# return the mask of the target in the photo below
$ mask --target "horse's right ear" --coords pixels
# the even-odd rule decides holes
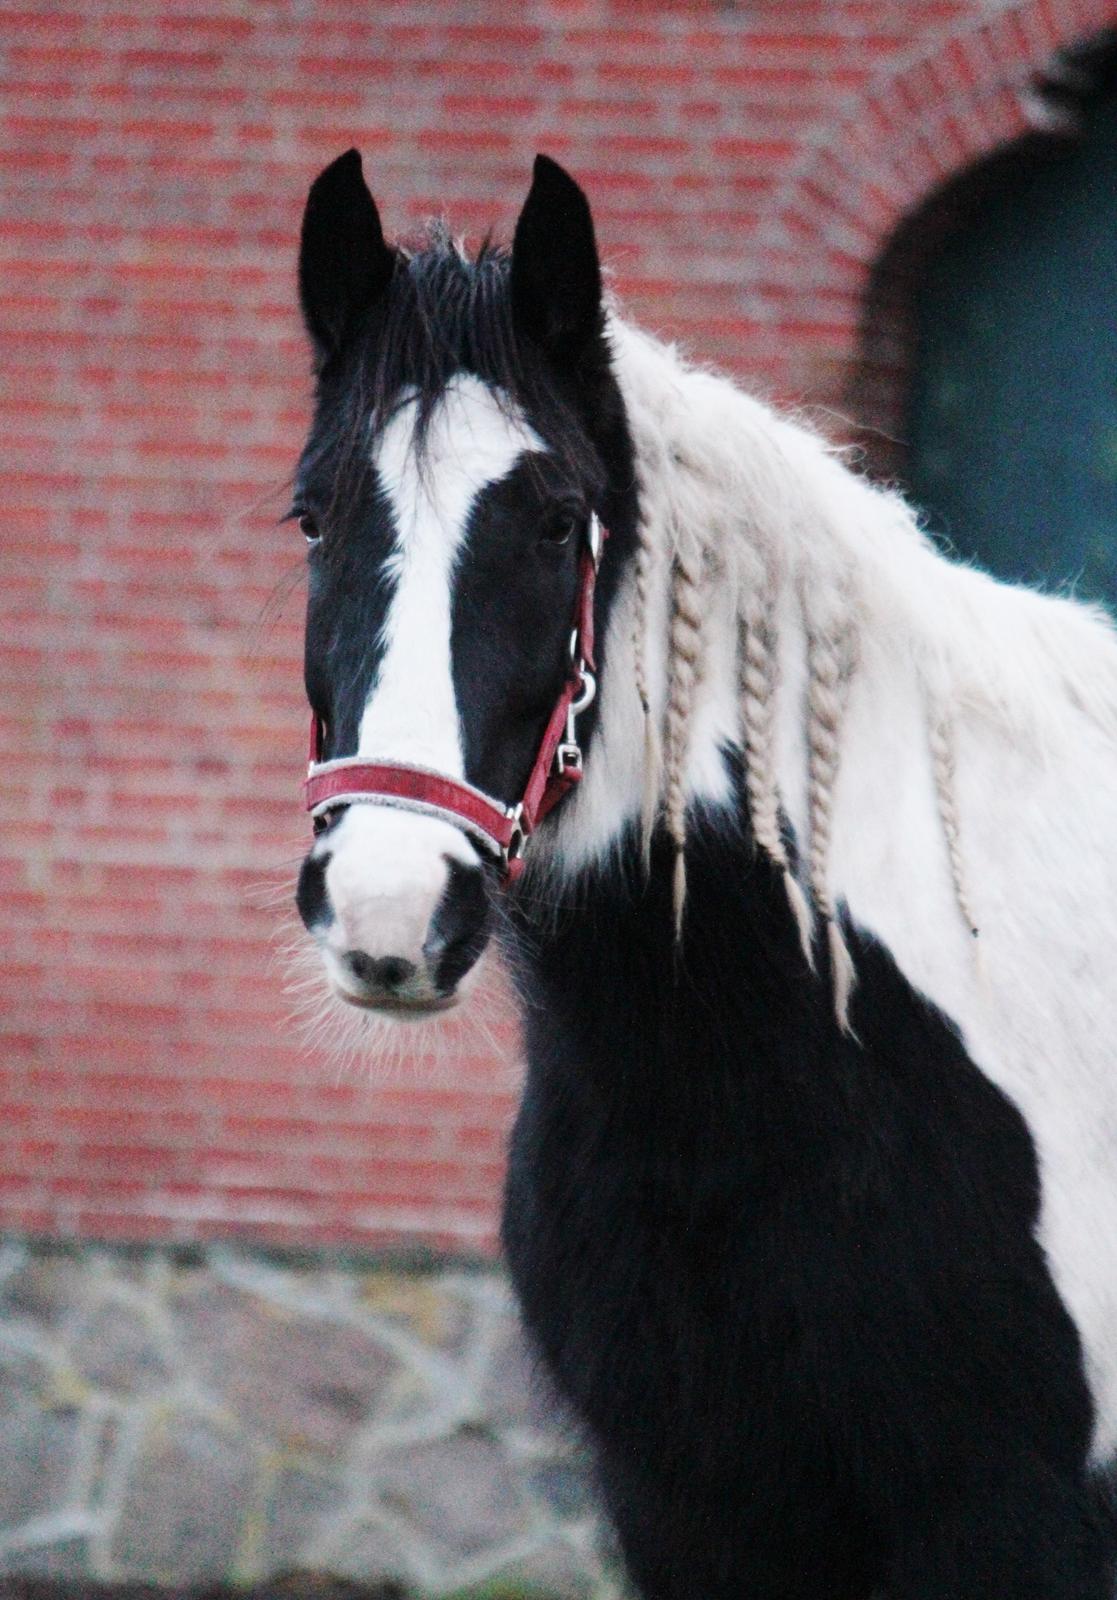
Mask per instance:
[[[385,241],[376,204],[363,178],[360,153],[352,148],[322,171],[310,188],[303,218],[299,262],[299,287],[302,312],[320,367],[340,348],[361,313],[368,309],[387,289],[397,257]]]

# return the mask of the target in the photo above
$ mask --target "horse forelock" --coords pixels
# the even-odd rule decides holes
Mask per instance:
[[[317,416],[299,470],[330,478],[332,504],[342,507],[359,494],[378,441],[403,406],[409,408],[409,447],[420,469],[426,464],[431,423],[448,389],[462,376],[476,378],[488,387],[514,427],[527,417],[553,452],[577,464],[587,456],[586,433],[547,364],[513,326],[509,252],[485,239],[472,254],[438,222],[424,236],[397,252],[396,266],[386,292],[354,331],[341,355],[319,374]]]

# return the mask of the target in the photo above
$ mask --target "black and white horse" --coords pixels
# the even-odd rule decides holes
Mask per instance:
[[[492,927],[508,951],[523,1000],[528,1076],[511,1148],[503,1238],[528,1329],[593,1442],[605,1499],[635,1584],[647,1600],[979,1600],[1100,1600],[1112,1592],[1111,1478],[1117,1443],[1117,640],[1103,616],[1074,602],[1007,587],[936,554],[902,501],[859,478],[816,437],[626,324],[604,299],[589,207],[576,183],[541,157],[510,249],[467,256],[439,231],[413,252],[388,246],[354,151],[313,184],[304,221],[299,286],[316,358],[317,404],[293,508],[311,547],[305,678],[317,721],[315,837],[297,895],[335,994],[358,1007],[423,1015],[464,995]],[[502,842],[466,818],[470,798],[519,829],[520,805],[561,705],[569,795],[526,841],[523,875],[508,883],[527,829]],[[573,622],[587,598],[597,636],[597,701],[588,706],[588,640]]]

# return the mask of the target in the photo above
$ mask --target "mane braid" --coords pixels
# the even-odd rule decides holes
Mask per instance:
[[[658,727],[652,711],[648,678],[647,643],[649,596],[654,550],[648,523],[641,521],[638,533],[638,543],[635,566],[635,597],[633,635],[634,679],[642,714],[644,733],[644,780],[641,813],[642,851],[645,869],[649,866],[652,838],[659,809],[659,794],[663,756]]]
[[[690,747],[691,714],[697,687],[700,681],[705,642],[702,598],[707,565],[705,551],[676,551],[671,574],[671,614],[669,674],[664,736],[665,765],[664,782],[664,813],[667,830],[675,851],[673,898],[676,933],[681,933],[686,893],[686,765]]]
[[[775,698],[777,671],[776,642],[772,617],[774,606],[774,585],[769,581],[750,587],[743,604],[739,662],[741,710],[745,756],[745,782],[751,828],[756,843],[780,871],[787,898],[798,929],[803,955],[813,970],[813,919],[808,901],[793,872],[782,833],[775,761]]]
[[[929,735],[937,805],[948,851],[952,881],[956,903],[968,930],[975,941],[979,936],[979,929],[970,898],[962,848],[955,782],[955,751],[953,729],[946,716],[940,713],[931,713]]]
[[[824,924],[829,947],[836,1019],[843,1031],[849,1031],[848,1012],[855,971],[838,919],[829,884],[829,870],[833,803],[841,753],[841,727],[853,669],[851,633],[844,629],[836,635],[812,625],[808,633],[808,788],[810,831],[809,855],[811,892]]]

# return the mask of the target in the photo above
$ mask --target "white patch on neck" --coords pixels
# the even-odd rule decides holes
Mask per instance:
[[[391,565],[397,583],[383,631],[384,656],[360,722],[357,753],[363,757],[425,765],[453,777],[464,777],[463,742],[451,666],[452,582],[474,502],[481,489],[507,475],[524,452],[545,449],[539,437],[481,379],[467,374],[451,383],[432,415],[421,461],[413,447],[417,401],[405,402],[384,431],[374,457],[383,491],[391,504],[399,544]]]
[[[690,529],[705,530],[722,562],[723,579],[701,597],[709,612],[704,673],[695,690],[685,781],[688,797],[720,800],[717,744],[737,729],[737,609],[755,570],[773,573],[778,669],[771,693],[779,796],[802,849],[811,840],[807,736],[809,639],[843,614],[856,626],[858,657],[841,723],[827,877],[829,894],[890,953],[906,980],[959,1026],[969,1058],[1020,1110],[1035,1146],[1043,1188],[1037,1235],[1059,1292],[1079,1331],[1096,1411],[1093,1461],[1117,1463],[1117,1074],[1113,1069],[1117,1000],[1113,971],[1117,894],[1117,638],[1107,618],[1075,603],[1007,586],[936,554],[903,504],[852,474],[810,434],[713,376],[685,367],[670,350],[614,320],[609,334],[642,473],[641,511],[654,533],[655,561],[649,584],[646,660],[653,717],[662,722],[667,664],[669,555]],[[641,812],[644,757],[642,714],[635,687],[635,590],[629,577],[609,619],[598,728],[581,786],[531,848],[555,885],[618,848],[622,825]],[[980,938],[974,941],[960,913],[936,792],[928,720],[931,708],[948,712],[956,749],[955,799],[963,858]]]

